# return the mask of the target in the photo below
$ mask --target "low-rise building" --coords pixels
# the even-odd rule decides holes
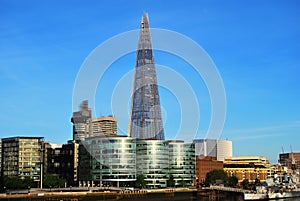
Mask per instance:
[[[218,161],[216,157],[204,156],[197,156],[196,159],[196,176],[198,184],[198,185],[203,182],[204,182],[206,178],[206,174],[211,171],[214,170],[222,170],[223,168],[223,163],[222,161]]]
[[[238,179],[238,181],[240,184],[243,180],[247,179],[250,183],[254,183],[256,179],[258,179],[262,182],[265,182],[267,178],[268,177],[273,175],[273,170],[272,166],[269,162],[269,161],[266,157],[256,156],[234,156],[236,157],[231,157],[225,158],[224,165],[224,171],[226,171],[229,177],[230,176],[236,176]]]

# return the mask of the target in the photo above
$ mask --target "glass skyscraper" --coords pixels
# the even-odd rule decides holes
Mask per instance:
[[[143,139],[153,139],[164,140],[164,133],[158,88],[153,54],[151,40],[149,22],[147,13],[145,13],[142,18],[140,28],[140,34],[136,59],[134,83],[132,98],[131,115],[129,123],[129,128],[130,136],[134,138]]]

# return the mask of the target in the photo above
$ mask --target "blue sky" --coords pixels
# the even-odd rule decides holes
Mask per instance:
[[[292,144],[294,151],[300,151],[300,78],[300,59],[299,55],[300,43],[300,15],[299,11],[300,3],[295,0],[282,1],[266,0],[242,1],[238,0],[220,1],[213,0],[176,2],[176,1],[36,1],[1,0],[0,5],[0,101],[1,117],[0,137],[6,137],[18,135],[41,136],[52,143],[63,143],[72,138],[72,127],[70,120],[72,113],[72,96],[74,83],[82,63],[94,48],[115,35],[138,28],[141,17],[145,11],[149,13],[150,27],[173,30],[189,37],[198,43],[210,56],[216,65],[224,82],[227,100],[227,113],[223,134],[220,138],[233,140],[234,155],[261,155],[269,157],[272,162],[276,161],[282,145],[287,152]],[[211,108],[209,94],[202,80],[194,76],[193,71],[182,67],[189,65],[174,56],[154,51],[156,64],[169,66],[185,77],[194,90],[200,105],[201,116],[198,137],[202,137],[209,125]],[[167,138],[177,131],[180,121],[177,115],[180,107],[173,94],[160,87],[162,105],[168,118],[165,126]],[[115,62],[101,81],[108,86],[114,86],[123,75],[134,68],[135,56],[133,52]],[[96,116],[111,114],[109,96],[113,87],[106,89],[99,88],[96,95]],[[129,121],[123,118],[119,121]],[[124,100],[127,105],[129,100]]]

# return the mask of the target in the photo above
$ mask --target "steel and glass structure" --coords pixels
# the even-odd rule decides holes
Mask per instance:
[[[86,138],[84,142],[86,147],[91,155],[90,166],[91,181],[93,181],[93,185],[99,186],[108,185],[117,187],[122,186],[126,183],[132,182],[136,180],[136,139],[128,137],[120,136],[113,137],[96,137]]]
[[[175,182],[175,186],[193,186],[193,183],[195,179],[196,171],[195,150],[195,144],[193,143],[184,143],[184,141],[177,141],[173,140],[175,141],[170,141],[168,142],[169,146],[169,175],[173,175]]]
[[[147,188],[163,188],[167,186],[167,182],[169,165],[169,155],[168,142],[164,140],[137,140],[136,147],[137,157],[136,155],[137,175],[143,175],[147,178],[145,180],[146,182]]]
[[[141,139],[153,139],[164,140],[164,133],[162,117],[160,103],[157,81],[156,72],[152,48],[148,15],[145,13],[142,18],[140,28],[140,33],[137,52],[136,61],[134,83],[132,98],[131,115],[129,123],[129,132],[131,137]]]

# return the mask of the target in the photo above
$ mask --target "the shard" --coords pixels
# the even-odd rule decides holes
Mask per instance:
[[[140,26],[140,33],[137,52],[136,61],[134,81],[133,91],[132,96],[131,114],[129,124],[129,132],[131,137],[139,139],[151,139],[164,140],[164,133],[162,117],[160,103],[157,81],[156,72],[152,48],[150,32],[149,22],[147,13],[145,13],[142,18]]]

